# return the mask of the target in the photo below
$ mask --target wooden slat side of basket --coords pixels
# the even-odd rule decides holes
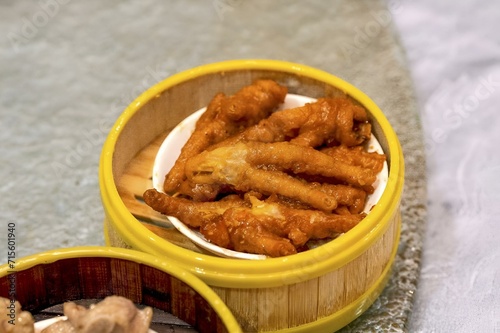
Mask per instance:
[[[333,315],[360,298],[375,284],[388,264],[398,240],[399,220],[399,211],[393,217],[386,232],[370,247],[358,257],[344,266],[318,277],[309,279],[302,277],[305,281],[274,288],[256,289],[231,289],[220,287],[212,287],[231,310],[245,332],[256,332],[275,331],[307,324],[319,319]],[[298,277],[284,277],[284,283],[289,282],[288,279],[297,279]],[[365,308],[375,299],[368,299]]]
[[[153,307],[160,310],[168,312],[194,327],[200,332],[209,332],[214,333],[227,332],[221,319],[205,299],[187,284],[167,273],[146,265],[122,259],[101,257],[75,258],[62,259],[52,263],[42,264],[0,278],[0,297],[10,298],[7,292],[13,278],[15,282],[15,298],[22,306],[24,310],[29,311],[35,314],[48,308],[69,301],[75,301],[89,299],[102,299],[108,296],[115,295],[126,297],[135,303]]]

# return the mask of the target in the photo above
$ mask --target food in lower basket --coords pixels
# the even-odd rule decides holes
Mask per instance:
[[[63,311],[65,316],[46,327],[41,330],[41,333],[98,333],[102,332],[111,333],[124,333],[128,332],[141,333],[147,333],[152,319],[153,311],[151,307],[146,307],[143,309],[138,309],[133,302],[124,297],[118,296],[108,296],[102,301],[87,308],[72,302],[67,302],[63,304]],[[1,332],[10,333],[31,333],[35,332],[35,324],[33,318],[29,312],[25,311],[21,311],[21,307],[18,302],[12,303],[8,299],[0,298],[1,311],[8,311],[1,316],[0,324]],[[9,318],[9,304],[14,304],[13,317],[13,321],[4,320],[4,318]]]

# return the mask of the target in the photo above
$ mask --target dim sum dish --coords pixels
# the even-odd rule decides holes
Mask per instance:
[[[351,84],[330,73],[301,64],[272,60],[244,59],[201,65],[170,76],[150,87],[126,107],[111,129],[102,149],[99,171],[101,197],[105,214],[104,233],[106,243],[114,247],[133,248],[174,264],[194,274],[211,287],[233,314],[244,332],[330,332],[340,329],[362,314],[377,298],[386,284],[398,249],[401,226],[400,205],[404,182],[404,158],[398,138],[382,109],[366,94]]]

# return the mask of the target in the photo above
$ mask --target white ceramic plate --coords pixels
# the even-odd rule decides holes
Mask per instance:
[[[152,179],[154,188],[163,193],[163,183],[166,175],[172,167],[180,154],[182,148],[189,138],[194,130],[197,121],[206,108],[202,108],[189,116],[179,123],[169,134],[161,145],[154,162]],[[219,247],[207,241],[202,234],[195,230],[190,228],[175,217],[169,216],[171,223],[183,234],[203,249],[222,257],[259,260],[267,258],[265,255],[261,255],[238,252]],[[367,214],[377,202],[384,191],[387,182],[388,174],[388,169],[386,162],[383,169],[379,174],[374,184],[375,192],[368,196],[364,211]],[[316,101],[315,99],[304,96],[292,94],[288,94],[279,109],[287,109],[301,106],[307,103]],[[368,151],[383,154],[383,150],[373,134],[368,144]]]
[[[65,316],[59,316],[53,318],[40,321],[36,322],[34,326],[35,328],[35,333],[40,333],[42,330],[55,323],[62,320],[66,320],[68,318]],[[155,333],[157,332],[150,329],[149,329],[148,333]]]

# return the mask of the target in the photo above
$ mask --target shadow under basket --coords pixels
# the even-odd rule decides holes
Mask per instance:
[[[45,319],[48,315],[47,309],[55,308],[67,301],[73,301],[84,304],[89,300],[101,300],[108,296],[114,295],[126,297],[139,306],[149,306],[153,308],[153,319],[152,328],[159,332],[173,331],[192,332],[242,332],[230,311],[215,293],[199,279],[187,271],[147,254],[120,248],[104,247],[76,247],[45,252],[16,260],[14,266],[6,265],[0,266],[0,297],[16,300],[21,304],[23,311],[29,311],[37,319]],[[171,323],[179,323],[177,331]],[[154,328],[155,318],[160,319]],[[169,317],[167,321],[160,320]]]
[[[211,287],[227,305],[245,332],[275,331],[284,332],[330,332],[340,329],[364,312],[379,295],[386,283],[399,241],[400,223],[400,201],[403,185],[404,166],[401,148],[396,135],[383,113],[369,97],[352,85],[330,74],[304,65],[272,60],[235,60],[201,66],[172,76],[150,88],[129,105],[118,119],[104,144],[99,171],[101,195],[106,216],[104,225],[106,241],[110,245],[143,251],[168,260],[196,275]],[[288,88],[288,92],[315,98],[346,95],[366,108],[375,135],[387,156],[389,175],[385,191],[372,211],[352,230],[319,247],[290,256],[260,260],[241,260],[216,257],[203,251],[176,230],[165,217],[149,208],[142,200],[143,191],[152,187],[152,172],[154,160],[160,145],[171,130],[182,120],[200,108],[205,107],[216,93],[221,92],[229,95],[260,78],[275,80]]]

